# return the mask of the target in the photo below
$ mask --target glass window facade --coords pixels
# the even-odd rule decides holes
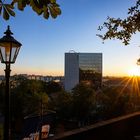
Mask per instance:
[[[89,84],[91,85],[96,89],[100,87],[101,87],[102,81],[102,53],[79,53],[79,82],[86,82],[84,83]]]

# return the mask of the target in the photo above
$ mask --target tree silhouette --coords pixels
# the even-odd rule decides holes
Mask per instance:
[[[94,90],[90,86],[83,83],[81,83],[76,86],[75,87],[72,91],[73,97],[73,116],[79,123],[79,125],[86,125],[84,124],[88,121],[89,117],[91,117],[92,116],[94,111],[95,111],[96,105],[95,98],[96,94]]]
[[[128,10],[128,17],[124,18],[126,19],[117,18],[107,17],[107,21],[102,24],[104,25],[100,26],[99,25],[99,29],[100,31],[104,29],[104,27],[107,31],[103,35],[99,34],[96,36],[99,36],[103,41],[109,39],[114,39],[112,38],[122,40],[122,42],[126,45],[128,45],[131,39],[131,36],[137,32],[138,31],[139,33],[140,29],[140,0],[137,0],[135,6],[130,7]]]

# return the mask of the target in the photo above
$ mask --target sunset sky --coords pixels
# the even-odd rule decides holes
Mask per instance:
[[[102,33],[97,30],[99,25],[102,25],[105,20],[106,20],[107,16],[124,18],[127,16],[127,12],[128,8],[135,4],[135,0],[57,0],[60,5],[62,12],[61,16],[55,19],[50,18],[49,20],[46,20],[40,16],[36,15],[29,7],[25,8],[24,12],[17,11],[16,17],[11,17],[9,21],[4,21],[0,16],[0,37],[2,37],[8,25],[10,26],[15,38],[22,43],[22,47],[18,56],[16,62],[12,67],[12,74],[28,74],[51,75],[64,75],[64,53],[73,50],[76,52],[88,52],[103,53],[103,76],[120,76],[127,75],[131,71],[137,67],[136,64],[137,59],[140,58],[140,33],[138,33],[132,37],[130,44],[131,45],[125,46],[118,40],[108,40],[103,44],[101,39],[96,36],[96,34]],[[4,74],[4,65],[0,63],[0,74]],[[139,73],[140,72],[140,68],[138,68]]]

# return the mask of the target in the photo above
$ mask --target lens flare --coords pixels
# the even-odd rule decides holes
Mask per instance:
[[[140,67],[138,66],[136,66],[128,70],[128,76],[140,76]]]

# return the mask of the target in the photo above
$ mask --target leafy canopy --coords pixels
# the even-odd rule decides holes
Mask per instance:
[[[124,19],[108,17],[106,22],[104,22],[102,26],[99,26],[99,29],[100,31],[104,29],[104,28],[108,30],[103,35],[99,34],[96,36],[99,36],[104,42],[104,40],[116,38],[117,39],[122,40],[122,42],[126,45],[128,45],[131,39],[131,36],[137,32],[138,31],[139,33],[140,29],[140,0],[137,0],[135,6],[132,6],[132,7],[128,9],[128,17],[127,17]]]
[[[38,15],[42,15],[45,19],[48,19],[50,16],[50,14],[52,18],[56,18],[57,16],[61,14],[61,10],[56,0],[11,0],[11,3],[7,3],[6,0],[0,0],[0,15],[2,15],[5,20],[9,20],[10,16],[15,16],[15,11],[14,11],[16,4],[18,9],[18,10],[23,11],[26,6],[30,6],[34,12],[38,14]]]

